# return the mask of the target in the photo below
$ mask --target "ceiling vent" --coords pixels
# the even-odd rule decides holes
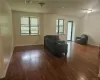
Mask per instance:
[[[37,3],[42,7],[46,4],[43,2],[39,2],[41,3]]]

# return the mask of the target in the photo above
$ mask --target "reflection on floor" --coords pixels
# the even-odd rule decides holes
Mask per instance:
[[[17,47],[14,51],[14,53],[10,64],[5,78],[0,80],[99,80],[97,79],[98,71],[98,48],[87,46],[82,46],[78,44],[71,42],[73,43],[68,43],[68,53],[66,58],[64,57],[58,58],[54,56],[47,50],[42,46],[35,46]]]
[[[67,57],[68,57],[72,56],[70,55],[71,51],[71,42],[67,42],[68,46],[68,50]]]

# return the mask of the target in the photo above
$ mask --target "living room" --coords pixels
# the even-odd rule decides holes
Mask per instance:
[[[60,16],[59,14],[40,14],[29,12],[31,13],[27,12],[13,11],[12,14],[13,12],[12,16],[13,14],[14,32],[15,42],[15,46],[26,45],[30,45],[35,44],[33,45],[42,44],[43,46],[44,41],[44,39],[43,41],[45,35],[54,35],[58,34],[56,32],[56,26],[55,28],[56,24],[56,20],[59,19],[64,19],[64,33],[60,35],[59,35],[62,40],[67,40],[67,25],[68,27],[67,22],[70,21],[74,21],[74,26],[78,26],[74,28],[78,28],[79,29],[75,29],[75,34],[73,35],[76,35],[72,38],[74,38],[73,41],[77,35],[78,36],[81,36],[77,34],[81,33],[79,31],[80,26],[79,28],[79,23],[80,19],[75,17]],[[20,32],[20,24],[21,24],[20,20],[20,16],[34,16],[38,18],[39,18],[40,33],[40,35],[38,36],[19,36],[21,35]],[[26,40],[26,42],[23,41]]]
[[[88,80],[95,79],[99,80],[98,78],[100,74],[99,71],[99,65],[98,61],[99,61],[98,57],[99,53],[100,37],[99,39],[100,29],[99,24],[100,16],[100,7],[99,9],[100,1],[98,0],[67,0],[16,0],[0,0],[0,76],[1,80],[34,80],[84,80]],[[55,35],[59,36],[59,40],[58,42],[62,41],[63,42],[64,40],[64,45],[67,45],[66,49],[67,53],[66,57],[64,57],[65,55],[61,57],[54,56],[48,49],[44,48],[44,37],[49,35]],[[88,42],[86,42],[86,45],[82,45],[75,43],[76,37],[80,37],[84,34],[88,36]],[[70,32],[68,28],[69,27],[68,22],[69,22],[72,21],[72,27]],[[54,50],[60,52],[61,47],[58,47],[59,48]],[[70,35],[70,41],[68,41],[68,31]],[[60,31],[59,26],[63,26]],[[54,48],[55,45],[54,45],[50,47]],[[36,25],[35,27],[34,29],[34,25]],[[15,70],[18,69],[18,71]]]

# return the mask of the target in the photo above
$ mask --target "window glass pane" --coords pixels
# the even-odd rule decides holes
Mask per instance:
[[[29,27],[29,24],[23,24],[25,25],[21,24],[21,27]]]
[[[22,33],[21,35],[28,35],[30,34],[26,34]]]
[[[57,29],[56,29],[57,31],[59,30]]]
[[[31,27],[31,31],[32,30],[38,31],[38,27]]]
[[[71,40],[72,36],[72,33],[73,21],[68,21],[68,29],[67,33],[68,31],[67,36],[67,40]]]
[[[59,34],[61,31],[63,34],[63,30],[59,30]]]
[[[38,35],[38,31],[31,31],[31,33],[37,33]]]
[[[21,33],[29,33],[29,31],[27,30],[22,30]]]
[[[31,27],[32,26],[38,26],[38,19],[36,18],[30,18]]]
[[[56,32],[58,35],[58,20],[56,20]]]
[[[59,25],[63,25],[64,24],[64,20],[59,20]]]
[[[58,27],[56,27],[56,32],[58,32]]]
[[[63,32],[59,32],[59,34],[65,34]]]
[[[21,17],[21,24],[24,24],[29,25],[29,18],[27,17]]]
[[[26,30],[28,31],[29,29],[29,27],[21,27],[21,31]]]
[[[58,30],[56,30],[56,33],[58,33]]]
[[[56,25],[58,28],[58,20],[56,20]]]
[[[63,27],[59,27],[59,32],[63,32]]]

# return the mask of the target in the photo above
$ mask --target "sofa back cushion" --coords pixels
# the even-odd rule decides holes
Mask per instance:
[[[88,39],[88,36],[84,34],[80,37],[83,39]]]
[[[59,36],[57,35],[48,35],[44,37],[47,38],[55,40],[59,40]]]

